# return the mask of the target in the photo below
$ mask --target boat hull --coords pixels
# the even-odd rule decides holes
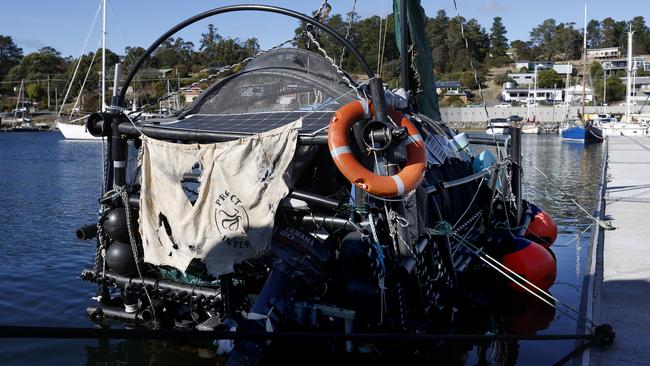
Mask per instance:
[[[645,127],[633,124],[626,124],[608,124],[601,126],[602,131],[604,136],[643,136],[647,135],[647,128]]]
[[[542,128],[538,126],[524,126],[521,128],[521,132],[524,134],[538,134],[542,133]]]
[[[593,126],[576,126],[574,127],[567,128],[560,131],[562,140],[569,141],[573,141],[587,143],[599,143],[603,141],[603,135],[602,131],[598,128]]]
[[[83,140],[102,141],[101,137],[97,137],[93,136],[87,131],[85,126],[81,125],[61,123],[57,123],[58,128],[64,137],[65,139],[78,140]]]

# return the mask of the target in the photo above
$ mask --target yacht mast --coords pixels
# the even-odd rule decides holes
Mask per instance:
[[[631,120],[631,105],[632,81],[632,77],[634,70],[634,66],[632,61],[633,49],[633,33],[631,23],[630,28],[628,34],[627,64],[627,68],[626,105],[626,120],[629,124]]]
[[[103,11],[102,18],[102,70],[101,93],[101,111],[104,112],[106,111],[106,106],[105,102],[106,98],[106,85],[105,81],[106,69],[106,4],[107,0],[102,0],[102,13]]]
[[[585,1],[584,16],[583,42],[583,64],[582,97],[582,105],[581,103],[582,110],[581,119],[585,118],[585,106],[586,84],[586,75],[587,69],[586,65],[587,45],[587,33],[586,35],[587,27],[587,4]]]

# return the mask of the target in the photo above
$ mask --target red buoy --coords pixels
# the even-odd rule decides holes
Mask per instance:
[[[553,285],[557,273],[556,262],[549,250],[534,242],[521,238],[514,238],[514,251],[503,256],[503,264],[511,270],[536,286],[543,290],[547,290]],[[509,286],[516,291],[526,291],[518,284],[510,281]],[[522,285],[534,291],[538,291],[535,288],[521,281]]]
[[[558,233],[557,226],[552,218],[549,214],[533,205],[532,204],[533,215],[525,233],[525,237],[530,240],[540,244],[546,248],[549,248],[555,241]]]

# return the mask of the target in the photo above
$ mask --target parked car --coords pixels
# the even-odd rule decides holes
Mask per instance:
[[[509,103],[501,103],[494,106],[496,108],[510,108],[511,106],[511,104]]]
[[[555,104],[554,107],[569,107],[570,105],[570,103],[564,102],[563,103]]]
[[[484,104],[478,103],[476,104],[469,104],[465,107],[470,108],[480,108],[484,107]]]

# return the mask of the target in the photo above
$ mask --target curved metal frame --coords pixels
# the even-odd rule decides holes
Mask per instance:
[[[236,5],[212,9],[189,18],[170,29],[157,39],[145,52],[137,62],[129,73],[120,91],[120,99],[124,100],[128,87],[138,71],[147,58],[166,40],[184,28],[208,17],[225,13],[240,11],[257,11],[274,13],[284,15],[298,19],[321,29],[331,35],[345,46],[358,59],[367,75],[371,79],[376,76],[366,61],[356,48],[352,44],[330,27],[315,20],[307,15],[284,8],[266,5],[250,5]]]

